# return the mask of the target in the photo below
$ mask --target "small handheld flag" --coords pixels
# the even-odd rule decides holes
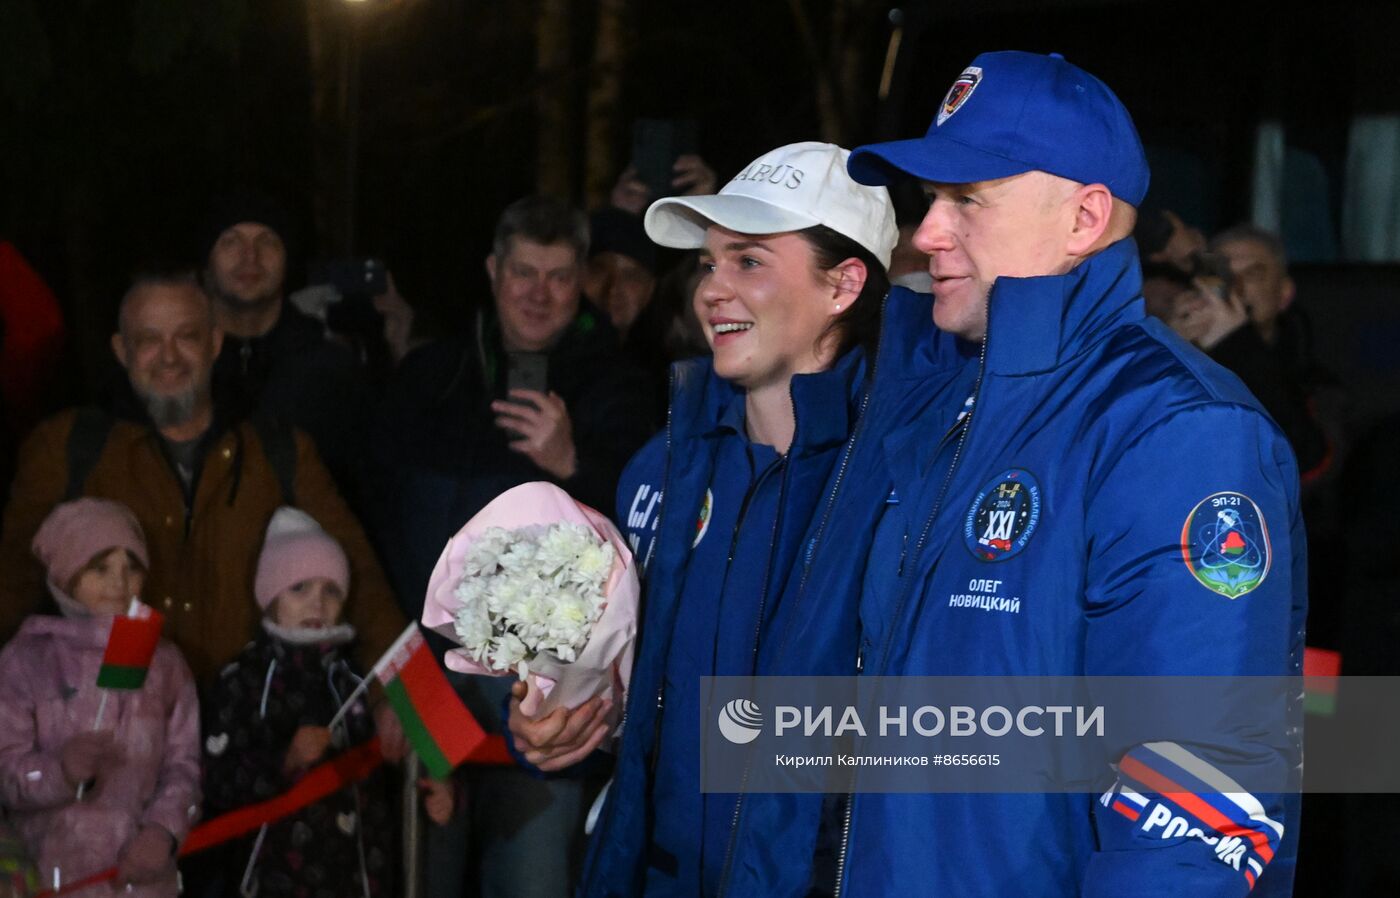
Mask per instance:
[[[481,726],[463,704],[441,670],[416,623],[411,623],[371,671],[379,680],[413,747],[432,776],[441,779],[479,749],[489,739]]]
[[[97,687],[105,689],[138,690],[143,686],[162,631],[163,615],[133,597],[127,615],[114,617],[108,642],[103,657],[97,680]]]
[[[1336,712],[1338,684],[1341,667],[1341,654],[1335,651],[1306,646],[1304,654],[1304,713],[1320,716],[1333,716]]]

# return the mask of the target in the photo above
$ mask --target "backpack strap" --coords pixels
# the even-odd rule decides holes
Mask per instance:
[[[296,506],[295,480],[296,474],[296,446],[294,429],[267,415],[254,415],[251,421],[263,449],[265,456],[272,467],[280,486],[283,505]]]
[[[64,494],[64,501],[71,501],[83,496],[85,483],[100,458],[115,420],[112,415],[98,408],[82,408],[77,410],[67,443],[68,478]]]

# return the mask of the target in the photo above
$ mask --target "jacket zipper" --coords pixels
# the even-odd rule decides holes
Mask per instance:
[[[977,381],[973,391],[974,403],[965,418],[952,461],[914,549],[913,557],[918,558],[933,524],[939,512],[969,436],[980,398],[980,390],[985,374],[987,351],[991,329],[982,342]],[[833,898],[840,898],[843,891],[845,871],[853,813],[855,794],[853,789],[847,793],[841,844],[838,855],[836,880]],[[882,665],[887,659],[895,627],[889,625],[882,644],[880,659]],[[898,621],[911,587],[906,587],[901,590],[901,596],[889,621]],[[900,565],[900,576],[902,577],[904,560],[902,554]],[[858,661],[863,668],[863,650]],[[850,780],[854,783],[854,771]]]
[[[796,595],[799,601],[805,590],[815,548],[820,542],[841,489],[856,444],[864,430],[866,415],[879,358],[877,351],[871,360],[870,369],[863,385],[856,426],[843,454],[832,490],[825,507],[818,529],[805,553],[803,568]],[[750,769],[750,761],[746,760],[739,793],[732,818],[718,895],[721,898],[727,894],[733,859],[737,829],[743,806],[744,792]],[[756,630],[754,646],[754,667],[756,671],[758,648],[758,634]],[[883,320],[889,297],[888,291],[882,300],[881,319]],[[794,401],[794,418],[798,412]],[[761,628],[761,614],[757,627]]]
[[[753,632],[750,669],[756,677],[761,632],[768,594],[768,586],[772,571],[772,556],[780,530],[792,469],[786,458],[784,462],[783,481],[769,544],[770,548]],[[749,757],[747,756],[732,817],[721,876],[719,894],[725,893],[732,866],[737,828],[743,805],[744,793],[751,768]],[[794,400],[794,436],[797,432],[797,405]],[[746,496],[744,507],[739,514],[741,523],[750,497]],[[733,562],[733,543],[728,562]],[[735,528],[735,539],[737,543],[738,527]]]

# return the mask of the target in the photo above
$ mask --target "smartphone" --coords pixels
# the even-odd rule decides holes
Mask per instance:
[[[548,361],[546,354],[513,352],[507,354],[506,401],[519,405],[537,408],[534,403],[510,396],[509,391],[515,389],[526,389],[543,393],[547,392]],[[517,437],[522,436],[519,432],[507,427],[503,428],[509,435]]]
[[[524,353],[514,352],[507,354],[507,400],[524,403],[524,401],[510,398],[509,391],[515,389],[525,389],[543,393],[547,392],[548,356],[541,353]]]
[[[637,119],[633,126],[632,165],[641,181],[647,185],[653,199],[673,195],[671,184],[674,174],[674,165],[680,156],[698,152],[698,122],[692,119]]]
[[[362,257],[335,259],[325,264],[320,271],[312,271],[312,283],[324,282],[332,284],[343,296],[375,296],[387,291],[387,274],[383,261],[374,258]]]

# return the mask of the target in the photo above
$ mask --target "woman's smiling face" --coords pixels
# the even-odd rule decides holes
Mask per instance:
[[[748,236],[711,224],[700,252],[700,279],[694,295],[695,310],[714,353],[714,370],[722,377],[747,390],[786,384],[794,374],[818,372],[830,366],[835,340],[822,340],[825,329],[839,310],[834,301],[836,290],[815,266],[813,249],[807,239],[795,232]]]

